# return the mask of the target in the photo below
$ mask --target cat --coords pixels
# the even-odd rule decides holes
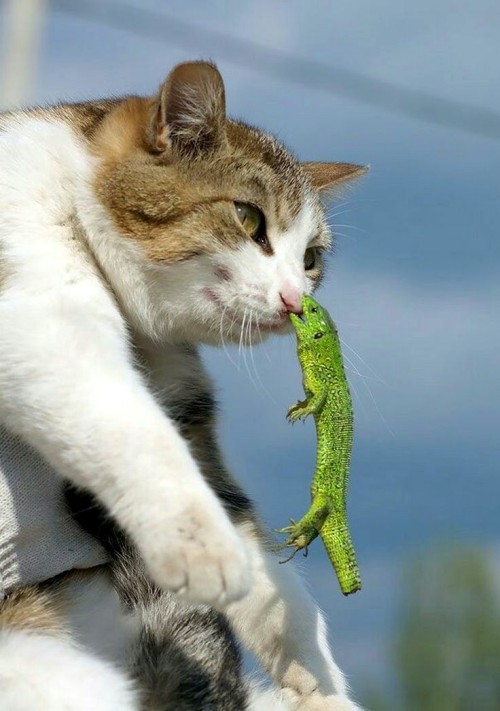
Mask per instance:
[[[291,566],[279,566],[271,538],[260,523],[255,507],[226,469],[214,434],[217,406],[197,346],[239,341],[247,310],[253,312],[247,336],[252,343],[290,331],[288,313],[300,313],[302,296],[319,286],[330,236],[319,194],[362,175],[365,167],[344,163],[299,163],[273,136],[226,116],[224,82],[215,64],[199,61],[176,65],[153,98],[136,97],[60,105],[0,115],[0,491],[3,495],[0,534],[0,591],[0,707],[14,710],[37,707],[81,709],[206,709],[282,708],[309,711],[352,711],[358,709],[328,648],[324,619]],[[236,639],[258,658],[279,691],[258,698],[243,678]],[[98,653],[84,638],[93,623],[109,643],[117,636],[116,650]],[[18,670],[24,666],[30,671],[30,684]]]

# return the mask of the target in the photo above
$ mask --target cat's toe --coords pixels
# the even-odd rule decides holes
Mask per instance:
[[[205,504],[192,504],[176,520],[170,521],[168,539],[163,539],[164,544],[156,550],[145,553],[145,561],[156,582],[164,589],[173,591],[191,602],[208,604],[217,607],[221,607],[244,596],[248,592],[251,580],[250,565],[245,545],[224,511],[212,510]]]

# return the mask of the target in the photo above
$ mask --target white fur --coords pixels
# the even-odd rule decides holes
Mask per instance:
[[[164,588],[174,590],[194,600],[218,605],[245,594],[250,582],[246,550],[215,495],[204,481],[185,443],[153,398],[132,363],[125,324],[110,291],[104,285],[91,261],[74,239],[74,193],[85,190],[92,163],[68,128],[32,119],[0,136],[0,246],[6,274],[0,299],[0,421],[41,452],[61,475],[95,492],[137,544],[154,579]]]
[[[261,689],[255,685],[250,692],[249,707],[248,711],[363,711],[346,697],[333,697],[326,699],[318,694],[301,701],[295,696],[290,694],[286,691],[279,691],[275,689]]]
[[[114,666],[86,652],[67,641],[34,633],[3,631],[0,635],[0,708],[4,711],[33,711],[37,709],[47,711],[139,711],[138,699],[130,681]]]
[[[261,688],[257,685],[252,685],[250,689],[248,708],[248,711],[292,711],[294,705],[290,705],[290,703],[286,702],[281,692],[275,689],[265,689]]]

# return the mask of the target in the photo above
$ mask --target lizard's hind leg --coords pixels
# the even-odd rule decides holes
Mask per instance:
[[[327,501],[324,497],[316,496],[306,514],[297,522],[292,520],[290,525],[278,530],[278,533],[288,534],[282,548],[289,547],[295,548],[295,550],[289,558],[285,562],[293,557],[297,551],[304,549],[306,550],[310,544],[320,533],[325,521],[330,513],[330,508]]]

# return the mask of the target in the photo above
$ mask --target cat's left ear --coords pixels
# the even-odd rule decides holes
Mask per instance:
[[[171,72],[161,87],[153,106],[149,129],[148,139],[149,147],[153,152],[195,156],[205,151],[212,151],[218,148],[224,143],[226,118],[224,84],[221,76],[215,65],[208,62],[198,61],[179,64]]]
[[[314,188],[321,192],[332,190],[340,184],[353,180],[360,177],[368,171],[369,167],[347,163],[335,163],[310,162],[301,164],[307,174]]]

